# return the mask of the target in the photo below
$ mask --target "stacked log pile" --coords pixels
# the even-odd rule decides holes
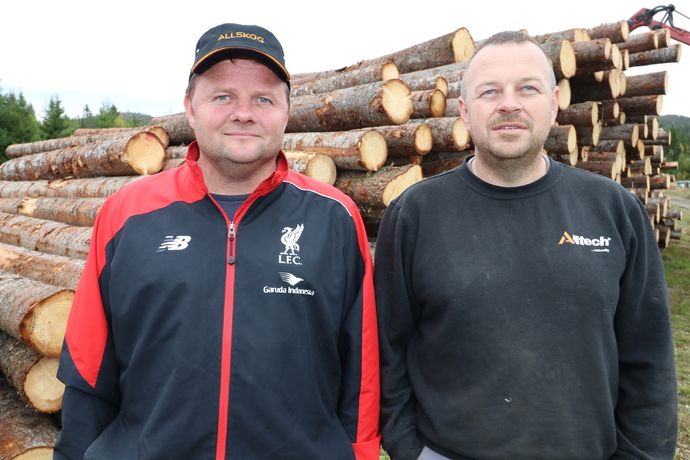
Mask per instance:
[[[151,174],[183,164],[187,145],[195,139],[184,113],[154,119],[147,129],[78,131],[71,137],[8,147],[6,154],[13,159],[0,166],[0,368],[7,379],[0,382],[0,404],[28,406],[33,410],[7,409],[18,412],[37,432],[16,445],[49,449],[55,432],[43,428],[44,414],[60,410],[63,387],[54,376],[70,303],[88,250],[93,222],[106,197],[143,174]],[[465,65],[476,45],[465,28],[410,48],[338,70],[293,76],[290,118],[283,144],[291,168],[341,189],[358,204],[370,235],[374,237],[385,207],[413,183],[458,166],[472,152],[471,138],[458,113],[457,101]],[[679,47],[668,44],[668,34],[658,31],[628,37],[626,21],[590,29],[575,29],[535,37],[552,61],[560,90],[558,125],[554,126],[545,145],[550,158],[612,178],[627,187],[645,203],[659,236],[659,247],[667,247],[670,238],[680,237],[674,223],[680,216],[669,211],[664,189],[670,185],[672,164],[664,161],[663,148],[670,143],[669,134],[657,125],[662,95],[667,93],[665,71],[627,78],[624,67],[678,61]]]

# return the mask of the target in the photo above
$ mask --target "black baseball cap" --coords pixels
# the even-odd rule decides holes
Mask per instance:
[[[254,25],[246,25],[227,23],[213,27],[203,34],[198,41],[196,46],[194,63],[190,72],[190,80],[193,73],[200,74],[221,60],[231,57],[245,57],[255,59],[261,62],[271,69],[278,77],[290,86],[290,76],[285,66],[284,54],[281,44],[271,32],[261,27]]]

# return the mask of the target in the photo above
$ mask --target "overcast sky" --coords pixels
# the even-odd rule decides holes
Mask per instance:
[[[300,0],[268,1],[196,0],[189,2],[121,0],[117,2],[71,0],[55,1],[26,1],[10,0],[3,2],[0,30],[0,86],[3,91],[23,92],[40,118],[52,95],[58,95],[69,117],[79,117],[86,103],[95,114],[104,102],[114,103],[120,111],[140,112],[155,116],[183,111],[183,94],[197,39],[207,29],[223,22],[233,22],[262,25],[272,31],[284,45],[288,70],[292,73],[332,69],[393,52],[466,27],[477,41],[501,30],[527,29],[530,34],[539,34],[577,27],[586,28],[627,19],[643,7],[653,8],[660,0],[587,0],[544,2],[432,1],[427,2],[359,0],[329,2]],[[680,63],[638,68],[628,71],[629,75],[667,70],[669,74],[669,94],[664,98],[663,114],[690,115],[690,46],[684,46]],[[676,8],[690,17],[690,0],[676,0]],[[676,14],[676,25],[690,30],[690,21]],[[642,27],[635,32],[649,31]]]

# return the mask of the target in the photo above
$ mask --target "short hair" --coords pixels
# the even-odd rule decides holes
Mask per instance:
[[[465,86],[465,77],[469,68],[471,63],[480,51],[486,47],[491,46],[498,46],[506,44],[516,44],[531,43],[535,45],[539,48],[549,64],[551,69],[549,73],[552,89],[556,87],[557,84],[551,59],[544,52],[540,45],[540,43],[523,31],[504,31],[495,34],[479,43],[473,54],[464,66],[465,71],[461,83],[461,95],[464,101],[466,97]]]

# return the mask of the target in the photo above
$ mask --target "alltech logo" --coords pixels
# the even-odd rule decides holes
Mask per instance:
[[[571,235],[568,231],[564,231],[558,243],[560,245],[568,244],[578,246],[593,247],[592,252],[610,252],[609,249],[611,238],[609,237],[601,236],[594,238],[590,238],[578,235]]]

